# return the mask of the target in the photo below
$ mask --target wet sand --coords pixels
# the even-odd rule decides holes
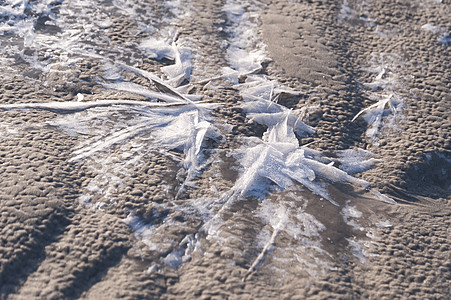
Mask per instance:
[[[249,271],[261,249],[259,238],[271,236],[276,227],[262,220],[262,201],[251,197],[232,206],[223,216],[224,222],[217,237],[205,238],[201,213],[183,208],[191,199],[212,199],[232,188],[239,177],[237,162],[227,153],[242,146],[244,137],[261,137],[266,128],[256,123],[249,124],[241,105],[243,101],[237,87],[222,79],[209,86],[193,84],[188,93],[202,95],[205,102],[222,104],[211,112],[222,131],[223,139],[210,144],[212,161],[196,178],[197,188],[189,188],[176,200],[180,163],[171,157],[182,157],[183,153],[172,151],[170,157],[158,149],[146,150],[150,143],[145,136],[138,136],[134,142],[115,147],[81,162],[69,162],[74,150],[95,135],[70,135],[54,122],[68,116],[44,110],[0,110],[0,227],[2,231],[0,251],[0,299],[159,299],[326,299],[446,299],[451,292],[450,233],[451,220],[450,89],[449,46],[437,39],[451,28],[450,3],[435,1],[396,1],[348,2],[314,1],[297,3],[285,1],[264,1],[258,12],[257,30],[266,46],[267,56],[271,59],[260,72],[299,92],[298,96],[282,95],[278,103],[291,109],[315,106],[305,122],[317,129],[314,135],[299,140],[313,149],[328,153],[340,150],[361,148],[370,152],[380,161],[372,168],[354,176],[368,181],[374,188],[398,202],[392,206],[361,192],[337,185],[329,188],[339,207],[305,190],[292,192],[276,191],[268,194],[265,205],[307,212],[327,228],[321,231],[316,222],[295,224],[304,230],[309,226],[321,233],[302,240],[296,238],[287,230],[280,232],[260,265]],[[82,57],[63,74],[54,72],[41,73],[19,59],[0,75],[0,100],[2,104],[34,102],[74,101],[80,92],[86,101],[106,99],[147,100],[143,96],[104,88],[98,79],[104,64],[94,57]],[[218,1],[190,1],[192,15],[177,20],[179,40],[198,41],[193,51],[197,58],[193,71],[193,82],[217,75],[220,68],[228,66],[227,49],[218,42],[227,39],[227,17],[221,9],[225,3]],[[375,142],[365,134],[369,124],[363,118],[351,119],[386,93],[403,100],[402,112],[394,127],[383,127]],[[127,43],[137,43],[149,33],[139,31],[138,20],[117,15],[108,31],[104,49]],[[159,227],[151,241],[159,241],[158,249],[152,249],[126,221],[131,212],[143,222]],[[175,268],[171,267],[171,253],[186,246],[182,239],[193,235],[201,247]],[[139,68],[162,76],[161,68],[171,62],[135,55]],[[342,219],[344,207],[355,207],[363,216],[354,219],[367,230],[357,230]],[[146,4],[160,20],[159,27],[169,26],[168,18],[173,17],[161,3]],[[397,82],[389,87],[373,89],[368,86],[378,74]],[[350,248],[346,238],[363,241],[367,256]],[[113,118],[129,121],[136,116],[119,107]],[[143,77],[128,72],[124,80],[149,86]],[[121,164],[128,153],[141,153],[137,163]],[[432,23],[445,31],[434,32],[421,27]],[[370,71],[374,65],[385,67],[386,73]],[[88,193],[91,205],[83,204],[80,197]],[[132,53],[125,53],[125,60],[132,61]],[[96,208],[94,203],[107,203]]]

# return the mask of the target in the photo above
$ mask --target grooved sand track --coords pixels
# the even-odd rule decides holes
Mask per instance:
[[[159,1],[115,1],[96,3],[81,1],[1,2],[0,7],[0,174],[0,299],[62,299],[249,298],[444,299],[451,293],[450,236],[450,85],[450,4],[446,1]]]

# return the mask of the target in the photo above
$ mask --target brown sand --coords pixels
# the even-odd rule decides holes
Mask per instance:
[[[79,140],[44,123],[55,119],[56,114],[43,111],[0,111],[0,121],[17,130],[14,134],[0,136],[0,228],[2,232],[0,250],[0,299],[60,299],[64,298],[107,299],[121,298],[130,299],[227,299],[447,299],[451,293],[451,258],[450,137],[451,83],[450,48],[438,42],[435,35],[420,29],[426,22],[451,29],[451,7],[447,1],[373,1],[364,6],[348,1],[357,14],[340,19],[341,1],[283,1],[264,1],[268,5],[262,10],[259,28],[272,61],[263,71],[289,86],[303,92],[300,99],[282,99],[289,108],[299,108],[306,104],[318,105],[320,109],[310,116],[309,124],[317,129],[316,135],[303,141],[322,151],[356,148],[366,149],[382,160],[376,167],[359,175],[381,191],[397,200],[399,204],[389,205],[336,191],[335,195],[342,206],[349,198],[364,215],[368,224],[374,219],[391,221],[392,227],[374,229],[380,238],[370,249],[377,254],[364,265],[351,256],[346,262],[340,259],[346,252],[343,239],[350,234],[336,207],[325,201],[310,205],[308,211],[329,228],[322,238],[329,238],[323,247],[334,257],[329,260],[335,269],[313,278],[292,261],[280,266],[288,271],[283,278],[273,270],[270,258],[244,281],[242,281],[258,251],[252,243],[258,231],[264,227],[254,213],[259,204],[256,200],[246,201],[234,208],[226,222],[225,237],[233,239],[226,248],[213,240],[203,240],[203,253],[193,253],[192,259],[177,269],[163,268],[150,274],[145,271],[161,256],[136,239],[131,228],[123,222],[131,209],[140,217],[150,219],[167,214],[176,219],[176,211],[160,211],[152,204],[168,201],[167,187],[176,183],[176,164],[166,156],[153,152],[144,156],[144,162],[129,169],[127,174],[120,174],[125,184],[114,191],[115,205],[107,206],[103,211],[86,208],[77,200],[97,174],[87,164],[67,162]],[[82,92],[87,100],[120,98],[125,93],[107,92],[93,80],[102,67],[93,59],[85,57],[65,79],[53,74],[37,75],[38,88],[24,78],[32,72],[25,63],[14,67],[20,71],[0,78],[0,103],[71,101]],[[404,120],[398,124],[399,128],[380,135],[379,146],[373,145],[365,136],[366,123],[361,119],[350,122],[359,111],[373,103],[360,85],[371,78],[362,68],[368,67],[373,53],[398,53],[405,63],[398,70],[404,86],[397,91],[405,101]],[[217,28],[225,25],[225,17],[220,8],[224,1],[191,1],[198,13],[180,24],[180,37],[192,37],[200,41],[198,54],[206,60],[198,62],[207,69],[226,67],[225,51],[216,43],[225,37]],[[217,148],[227,150],[239,147],[242,136],[260,136],[264,130],[261,126],[249,124],[239,106],[241,99],[237,91],[223,81],[223,86],[213,91],[198,85],[191,91],[203,95],[205,100],[225,104],[215,111],[216,116],[234,127]],[[185,198],[213,196],[208,178],[213,177],[218,191],[225,191],[232,186],[237,174],[233,171],[223,171],[233,161],[213,166],[200,176],[198,189],[189,189]],[[135,25],[134,21],[119,17],[108,35],[112,46],[141,38],[130,33]],[[196,233],[202,222],[195,216],[179,216],[184,226],[168,229],[161,238],[179,241],[189,233]],[[301,253],[289,236],[281,234],[276,243],[275,257],[284,255],[282,249],[290,249],[305,260],[309,253]],[[142,68],[158,73],[164,63],[144,58]],[[368,16],[375,25],[368,25],[361,16]],[[113,149],[110,156],[121,155],[121,149]],[[137,95],[125,94],[126,98],[143,99]],[[165,9],[158,4],[152,3],[156,11]],[[140,78],[131,76],[130,80],[139,83]],[[91,201],[102,201],[102,194]]]

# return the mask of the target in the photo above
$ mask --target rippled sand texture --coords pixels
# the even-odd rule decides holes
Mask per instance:
[[[451,224],[450,81],[451,5],[445,0],[373,1],[246,1],[242,0],[176,1],[20,1],[0,1],[0,299],[196,299],[447,299],[451,293]]]

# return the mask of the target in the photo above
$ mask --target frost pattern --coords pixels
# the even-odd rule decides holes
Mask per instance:
[[[302,190],[301,186],[339,206],[329,193],[328,186],[334,183],[350,184],[358,189],[369,189],[368,183],[350,175],[370,168],[376,161],[365,151],[347,150],[332,158],[299,143],[299,138],[311,135],[316,130],[302,121],[303,110],[291,110],[277,103],[282,94],[299,95],[299,93],[278,83],[277,79],[257,73],[264,70],[263,64],[270,61],[265,52],[265,46],[256,31],[259,9],[263,4],[258,1],[226,1],[223,10],[228,20],[226,32],[229,36],[226,56],[230,67],[212,72],[222,74],[209,80],[227,78],[243,99],[242,108],[250,121],[268,127],[262,137],[243,138],[241,147],[226,154],[235,158],[240,167],[239,176],[230,190],[220,194],[215,198],[179,199],[185,190],[196,186],[196,179],[212,161],[218,162],[215,150],[205,146],[207,141],[221,142],[223,137],[219,129],[223,124],[211,116],[211,111],[221,103],[205,104],[199,95],[186,94],[195,66],[195,50],[190,47],[195,41],[179,39],[176,25],[180,18],[189,17],[191,12],[179,1],[164,2],[166,13],[161,16],[159,22],[167,27],[158,31],[149,24],[148,19],[158,18],[142,4],[119,0],[108,2],[102,10],[88,1],[78,0],[65,3],[48,1],[33,3],[26,1],[7,1],[2,4],[0,14],[11,18],[7,25],[1,23],[0,32],[15,34],[2,50],[6,61],[13,61],[17,52],[30,68],[40,71],[42,76],[50,78],[55,73],[70,77],[76,73],[75,65],[83,59],[97,62],[101,72],[94,79],[107,91],[118,90],[119,99],[88,101],[82,93],[77,94],[76,101],[64,102],[7,104],[0,106],[1,110],[24,109],[39,109],[51,111],[61,115],[46,123],[82,140],[68,160],[73,163],[85,163],[96,175],[78,201],[89,208],[101,210],[115,201],[114,193],[123,183],[119,174],[128,174],[130,166],[137,166],[148,154],[158,152],[179,163],[178,178],[180,182],[175,196],[167,196],[166,203],[156,205],[151,222],[142,220],[131,212],[124,221],[134,230],[136,237],[159,255],[159,261],[152,264],[147,271],[152,272],[163,266],[176,268],[191,259],[191,254],[202,249],[202,241],[217,241],[227,248],[227,240],[222,239],[221,233],[224,229],[225,215],[237,202],[252,198],[258,199],[259,206],[256,212],[264,227],[256,237],[258,252],[249,264],[247,277],[264,265],[266,260],[274,261],[280,266],[298,263],[312,276],[317,276],[323,269],[332,269],[327,260],[331,256],[322,247],[322,232],[327,228],[314,216],[306,212],[308,201],[290,193]],[[134,40],[120,48],[109,49],[110,39],[97,36],[97,30],[114,27],[114,17],[123,15],[136,16],[139,30],[152,35]],[[168,60],[173,63],[161,68],[161,76],[137,67],[146,56],[156,60]],[[178,242],[166,236],[170,228],[184,228],[188,233]],[[349,207],[342,210],[345,223],[357,214]],[[382,81],[386,71],[372,84],[390,87],[392,81]],[[374,190],[368,190],[374,197],[390,203],[390,199]],[[289,236],[290,244],[280,248],[279,235]],[[10,126],[1,124],[1,136],[14,133]],[[360,259],[358,244],[350,242],[352,249]],[[278,192],[285,194],[275,200],[267,197]],[[127,99],[125,95],[142,96],[144,100]],[[157,212],[159,208],[170,210],[166,216]],[[100,194],[105,201],[91,203]],[[40,21],[45,21],[42,29],[35,28]],[[175,155],[167,150],[177,150],[182,155]],[[18,49],[19,41],[23,41],[24,49]],[[139,78],[134,81],[129,80],[132,75]],[[187,220],[196,225],[187,225]]]

